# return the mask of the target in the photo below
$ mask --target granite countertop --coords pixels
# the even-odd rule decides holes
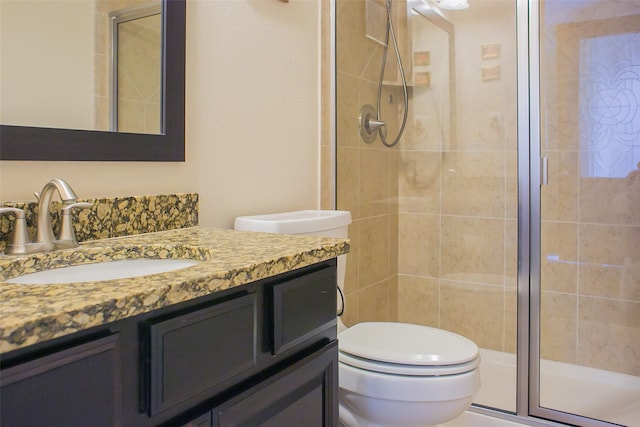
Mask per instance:
[[[347,239],[326,238],[212,229],[204,226],[86,242],[77,248],[24,256],[0,256],[0,354],[107,323],[252,282],[329,259],[348,252],[349,244]],[[34,285],[12,284],[3,281],[20,275],[55,267],[103,261],[142,257],[191,259],[202,261],[193,266],[169,272],[139,277],[86,283]]]

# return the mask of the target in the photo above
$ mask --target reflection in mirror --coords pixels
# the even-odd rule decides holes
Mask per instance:
[[[161,86],[162,26],[160,2],[110,12],[111,24],[111,68],[110,131],[159,134],[162,128],[161,103]]]
[[[43,1],[1,0],[0,5],[0,48],[2,68],[0,75],[1,102],[0,107],[0,160],[184,161],[185,0],[104,0],[49,0]],[[143,7],[144,15],[121,19],[116,31],[112,32],[110,22],[123,11],[128,12]],[[118,53],[112,64],[112,35],[119,36]],[[143,50],[144,45],[153,46],[150,51]],[[149,8],[156,11],[148,14]]]
[[[108,131],[112,130],[142,133],[160,133],[162,25],[160,0],[151,3],[147,0],[43,1],[4,0],[0,3],[2,24],[1,52],[3,65],[1,74],[2,106],[0,110],[0,124]],[[125,111],[120,128],[116,126],[118,109]],[[120,86],[112,86],[111,82],[119,82]]]

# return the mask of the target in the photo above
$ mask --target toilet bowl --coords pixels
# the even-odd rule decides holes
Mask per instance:
[[[340,417],[347,426],[426,426],[449,421],[464,412],[471,403],[480,386],[479,365],[480,360],[477,346],[471,341],[457,334],[426,326],[387,322],[368,322],[355,325],[338,334],[339,351]]]
[[[340,422],[349,427],[400,427],[427,426],[449,421],[464,412],[471,403],[480,386],[479,364],[480,358],[477,345],[470,340],[454,333],[426,326],[392,322],[363,322],[348,328],[338,319]],[[346,237],[351,218],[349,212],[339,211],[310,210],[241,217],[235,219],[235,228],[240,230],[333,237]],[[338,288],[344,289],[346,254],[338,257]]]

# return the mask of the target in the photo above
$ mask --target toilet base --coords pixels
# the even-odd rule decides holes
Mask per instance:
[[[428,427],[449,421],[463,413],[472,403],[473,395],[455,400],[431,402],[404,402],[373,398],[352,393],[344,390],[340,390],[339,416],[341,424],[347,427]]]

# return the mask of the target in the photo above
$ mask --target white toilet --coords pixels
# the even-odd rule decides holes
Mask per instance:
[[[469,406],[480,387],[479,363],[480,357],[477,345],[465,337],[446,331],[425,326],[391,322],[363,322],[348,328],[338,318],[340,410],[340,422],[349,427],[399,427],[428,426],[448,421],[463,413]],[[350,213],[345,211],[308,210],[264,215],[238,217],[235,221],[235,228],[239,230],[292,234],[301,234],[331,237],[347,237],[348,226],[351,222]],[[338,287],[344,289],[346,254],[338,257]]]

